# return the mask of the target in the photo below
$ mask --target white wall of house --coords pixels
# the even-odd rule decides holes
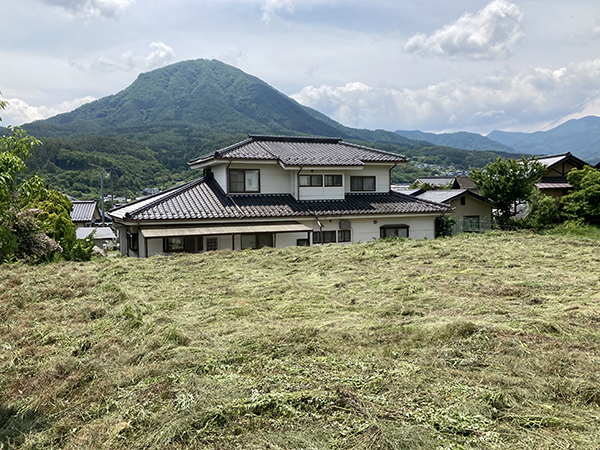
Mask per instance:
[[[221,187],[226,193],[228,188],[227,185],[227,164],[221,164],[212,167],[211,169],[215,180]]]
[[[319,187],[299,187],[299,200],[320,200],[324,199],[333,200],[340,200],[345,198],[345,180],[346,178],[343,171],[327,170],[304,170],[299,173],[301,175],[319,175],[323,177],[323,185]],[[324,179],[325,175],[342,175],[342,186],[339,187],[335,186],[325,186]],[[295,171],[297,177],[299,171]]]
[[[350,170],[345,173],[344,185],[346,194],[351,192],[351,176],[360,176],[364,177],[375,176],[376,188],[375,192],[389,192],[390,188],[390,181],[389,177],[390,173],[390,166],[365,166],[363,170]]]
[[[148,251],[148,255],[151,256],[162,254],[163,254],[163,239],[161,238],[157,238],[153,239],[148,239],[147,241]]]

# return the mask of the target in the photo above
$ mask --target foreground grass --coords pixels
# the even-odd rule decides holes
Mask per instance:
[[[0,448],[82,448],[405,449],[460,448],[521,449],[600,448],[600,242],[581,238],[504,233],[460,237],[433,241],[381,241],[367,244],[156,257],[145,260],[111,258],[85,263],[66,263],[35,267],[0,265]]]

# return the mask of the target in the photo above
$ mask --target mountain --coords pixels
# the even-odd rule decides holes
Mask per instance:
[[[469,150],[482,150],[508,152],[514,151],[508,146],[483,136],[479,134],[466,132],[444,133],[439,134],[424,132],[417,130],[412,131],[402,130],[397,130],[394,132],[411,140],[427,141],[436,145],[452,147]]]
[[[256,77],[218,61],[200,59],[177,63],[139,75],[135,82],[120,92],[82,106],[70,112],[24,125],[23,129],[44,142],[27,163],[31,171],[42,176],[52,187],[79,198],[95,198],[99,193],[99,168],[113,167],[111,183],[116,191],[134,193],[145,187],[166,187],[199,176],[196,172],[188,170],[187,162],[194,158],[242,140],[249,134],[311,135],[334,137],[406,155],[413,160],[428,165],[452,166],[459,170],[483,166],[500,155],[494,152],[477,152],[437,146],[425,141],[416,141],[386,130],[366,130],[346,127],[317,111],[301,105]],[[411,165],[399,168],[392,174],[394,182],[414,181],[416,177],[435,173],[435,167],[417,168]]]
[[[84,105],[71,112],[23,126],[29,133],[38,137],[80,137],[93,134],[114,135],[150,142],[160,135],[164,138],[174,134],[186,137],[177,144],[187,148],[183,151],[179,148],[177,161],[171,161],[171,165],[180,166],[198,155],[198,144],[206,136],[213,140],[216,129],[227,135],[253,134],[309,135],[330,136],[369,141],[376,139],[403,145],[414,145],[412,141],[387,131],[358,130],[346,127],[309,108],[303,106],[275,89],[263,81],[238,69],[218,61],[201,59],[177,63],[139,75],[135,82],[121,92]],[[165,149],[157,145],[156,150]]]
[[[600,161],[600,117],[594,116],[588,116],[580,119],[572,119],[550,130],[533,133],[518,133],[499,131],[493,131],[487,135],[488,138],[512,147],[515,152],[536,154],[553,154],[569,152],[587,162],[594,163]]]

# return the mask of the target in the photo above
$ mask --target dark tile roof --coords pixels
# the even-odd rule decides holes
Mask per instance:
[[[395,192],[384,193],[346,194],[346,199],[339,200],[297,201],[291,194],[226,195],[214,179],[199,179],[184,185],[111,211],[110,215],[115,219],[136,220],[196,220],[300,217],[347,215],[429,213],[444,213],[449,207]]]
[[[266,136],[249,135],[249,139],[193,160],[187,163],[192,166],[205,163],[215,160],[275,160],[286,166],[360,166],[367,162],[378,162],[401,163],[408,161],[405,157],[401,155],[345,142],[338,138],[325,138]]]
[[[459,176],[455,177],[454,182],[452,188],[455,189],[478,189],[478,188],[474,181],[469,178],[471,177],[465,176]]]
[[[70,214],[71,220],[75,222],[90,222],[94,220],[94,211],[97,206],[95,201],[72,201],[73,209]]]

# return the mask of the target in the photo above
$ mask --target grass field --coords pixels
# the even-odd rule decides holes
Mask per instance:
[[[150,448],[271,449],[600,449],[600,241],[586,238],[516,233],[491,233],[427,241],[395,240],[345,246],[324,246],[158,257],[148,259],[106,258],[86,263],[63,263],[32,267],[17,265],[0,265],[0,449],[145,449]]]

